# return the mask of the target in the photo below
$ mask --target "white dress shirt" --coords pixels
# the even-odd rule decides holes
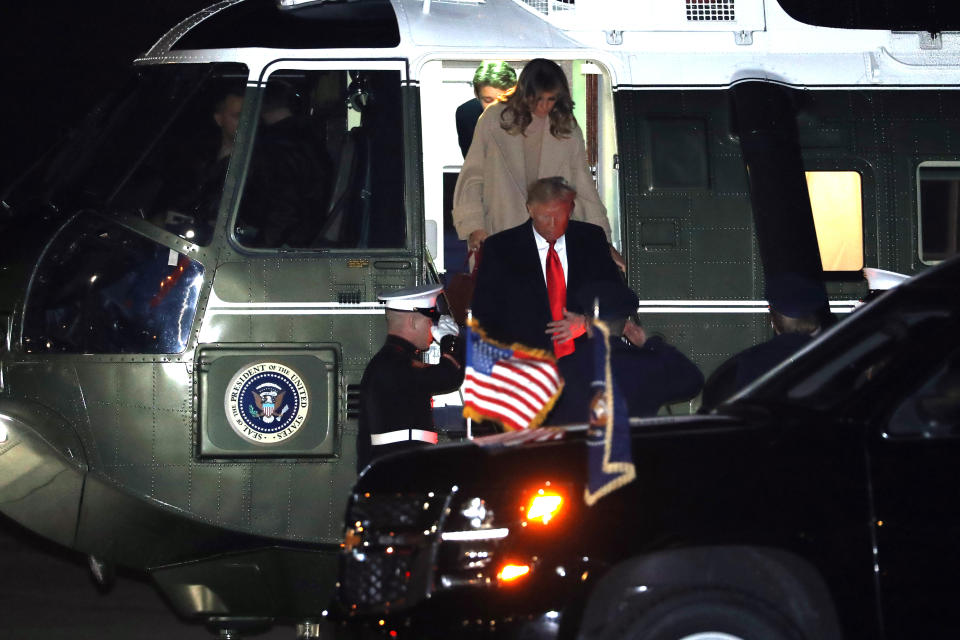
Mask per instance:
[[[546,281],[546,262],[549,249],[549,242],[544,238],[532,227],[535,240],[539,255],[540,263],[545,283]],[[565,235],[557,239],[554,246],[559,258],[563,270],[565,286],[568,280],[568,264],[565,246]]]

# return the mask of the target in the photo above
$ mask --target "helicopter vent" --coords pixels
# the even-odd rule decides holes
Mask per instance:
[[[342,290],[337,293],[338,304],[360,304],[363,300],[363,292],[357,289],[351,290]]]
[[[575,11],[575,0],[517,0],[543,15],[548,16]]]
[[[355,420],[359,418],[360,404],[360,384],[349,384],[347,387],[347,419],[351,419]]]
[[[687,21],[693,22],[712,21],[735,21],[735,0],[686,0],[686,15]]]

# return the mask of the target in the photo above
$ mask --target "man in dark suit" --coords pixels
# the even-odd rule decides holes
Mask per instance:
[[[566,291],[574,291],[585,283],[599,281],[622,282],[620,272],[612,258],[604,232],[596,225],[571,220],[576,191],[562,177],[541,178],[528,187],[527,209],[531,220],[489,237],[484,244],[472,305],[473,314],[483,329],[494,339],[508,343],[517,342],[529,347],[553,350],[558,358],[574,351],[574,340],[585,332],[583,316],[570,313],[566,308]]]
[[[485,109],[485,105],[481,102],[479,98],[473,98],[461,104],[455,111],[455,117],[458,139],[458,143],[461,149],[463,157],[465,158],[471,144],[476,124]]]

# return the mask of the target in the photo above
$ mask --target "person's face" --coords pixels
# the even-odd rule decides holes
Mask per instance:
[[[227,96],[221,109],[214,114],[214,118],[222,133],[222,137],[227,140],[233,140],[236,134],[243,104],[243,98],[233,94]]]
[[[532,110],[533,115],[540,117],[547,117],[556,104],[558,91],[544,91],[537,94],[534,103]]]
[[[477,96],[485,109],[495,104],[503,93],[500,89],[489,85],[485,85],[480,88]]]
[[[414,313],[414,327],[415,340],[413,340],[414,346],[421,350],[427,350],[433,341],[432,329],[433,323],[432,319],[424,315],[418,313]]]
[[[535,231],[549,242],[554,242],[565,234],[574,206],[575,193],[568,193],[559,198],[545,203],[533,203],[527,206]]]

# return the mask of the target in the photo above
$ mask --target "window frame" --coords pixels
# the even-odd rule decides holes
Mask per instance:
[[[619,249],[623,244],[620,223],[621,192],[618,159],[618,140],[614,102],[615,80],[610,65],[595,57],[554,56],[555,52],[541,52],[563,67],[570,65],[572,74],[579,70],[582,75],[598,75],[597,160],[596,184],[599,196],[607,210],[607,218],[611,228],[611,243]],[[490,51],[472,52],[468,55],[458,55],[452,52],[429,55],[419,61],[417,76],[420,85],[421,103],[417,115],[426,130],[427,125],[436,114],[428,109],[429,100],[423,100],[424,92],[430,98],[439,92],[431,86],[446,84],[461,84],[470,87],[471,98],[473,72],[482,60],[506,60],[516,69],[518,77],[526,63],[540,56],[536,51],[525,52],[521,55],[511,52]],[[427,158],[426,150],[429,135],[424,134],[424,159],[421,172],[424,202],[424,228],[433,221],[436,232],[436,256],[430,255],[439,270],[452,273],[463,268],[461,264],[444,264],[444,197],[443,176],[448,175],[459,176],[463,162],[432,162]],[[444,137],[459,157],[454,122],[454,110],[443,115],[453,132]],[[587,135],[587,122],[577,120],[585,136]],[[423,249],[428,252],[430,243],[428,238]],[[573,111],[578,112],[581,107],[579,101]],[[571,92],[575,91],[575,79],[571,84]],[[444,63],[451,63],[450,67],[443,68]]]
[[[36,356],[77,357],[100,359],[105,358],[112,362],[132,361],[141,362],[161,361],[166,363],[171,358],[193,357],[191,347],[203,315],[204,301],[212,279],[211,272],[199,252],[191,245],[166,242],[165,236],[180,238],[162,230],[158,231],[145,221],[121,219],[113,216],[91,212],[81,212],[70,217],[50,238],[37,260],[35,268],[27,285],[24,301],[19,313],[19,330],[16,339],[17,347],[20,352]],[[180,351],[161,350],[150,351],[78,350],[33,350],[27,347],[29,340],[27,325],[31,313],[39,313],[32,308],[37,304],[36,289],[42,268],[53,250],[66,234],[72,234],[79,228],[91,228],[97,223],[160,249],[168,250],[169,256],[178,255],[178,259],[185,258],[189,264],[199,268],[199,272],[194,276],[200,280],[186,286],[196,290],[189,322],[181,326],[179,334],[183,339],[183,346]]]
[[[940,160],[925,160],[918,163],[915,170],[916,208],[917,231],[916,240],[917,259],[921,264],[930,266],[938,264],[950,258],[931,260],[924,259],[923,242],[923,220],[920,172],[922,168],[951,168],[956,169],[960,174],[960,161]],[[960,255],[960,248],[958,251],[955,255]]]
[[[357,254],[386,254],[409,253],[415,251],[419,243],[416,236],[418,229],[411,218],[419,212],[411,212],[409,188],[411,171],[409,153],[413,133],[404,126],[401,131],[402,144],[404,151],[402,184],[405,234],[403,243],[393,247],[289,247],[253,247],[246,245],[236,237],[235,231],[251,159],[256,142],[264,94],[272,74],[287,71],[398,71],[401,89],[409,83],[408,59],[402,58],[276,58],[257,69],[252,66],[246,87],[250,105],[244,105],[235,153],[228,169],[228,184],[231,180],[230,175],[234,176],[232,187],[225,187],[224,196],[230,197],[226,219],[226,239],[230,247],[241,254],[257,257],[278,256],[305,256]],[[401,113],[407,109],[406,99],[401,91]],[[403,127],[404,119],[402,114],[398,121]]]
[[[866,238],[867,234],[867,220],[864,193],[865,176],[861,170],[851,167],[813,167],[804,169],[804,177],[807,185],[815,231],[816,233],[816,216],[813,210],[813,202],[809,192],[809,174],[824,173],[855,173],[859,178],[860,202],[860,220],[860,266],[853,269],[829,270],[823,266],[823,257],[822,249],[819,244],[819,233],[818,237],[818,249],[824,274],[838,275],[843,274],[860,273],[867,264]]]

